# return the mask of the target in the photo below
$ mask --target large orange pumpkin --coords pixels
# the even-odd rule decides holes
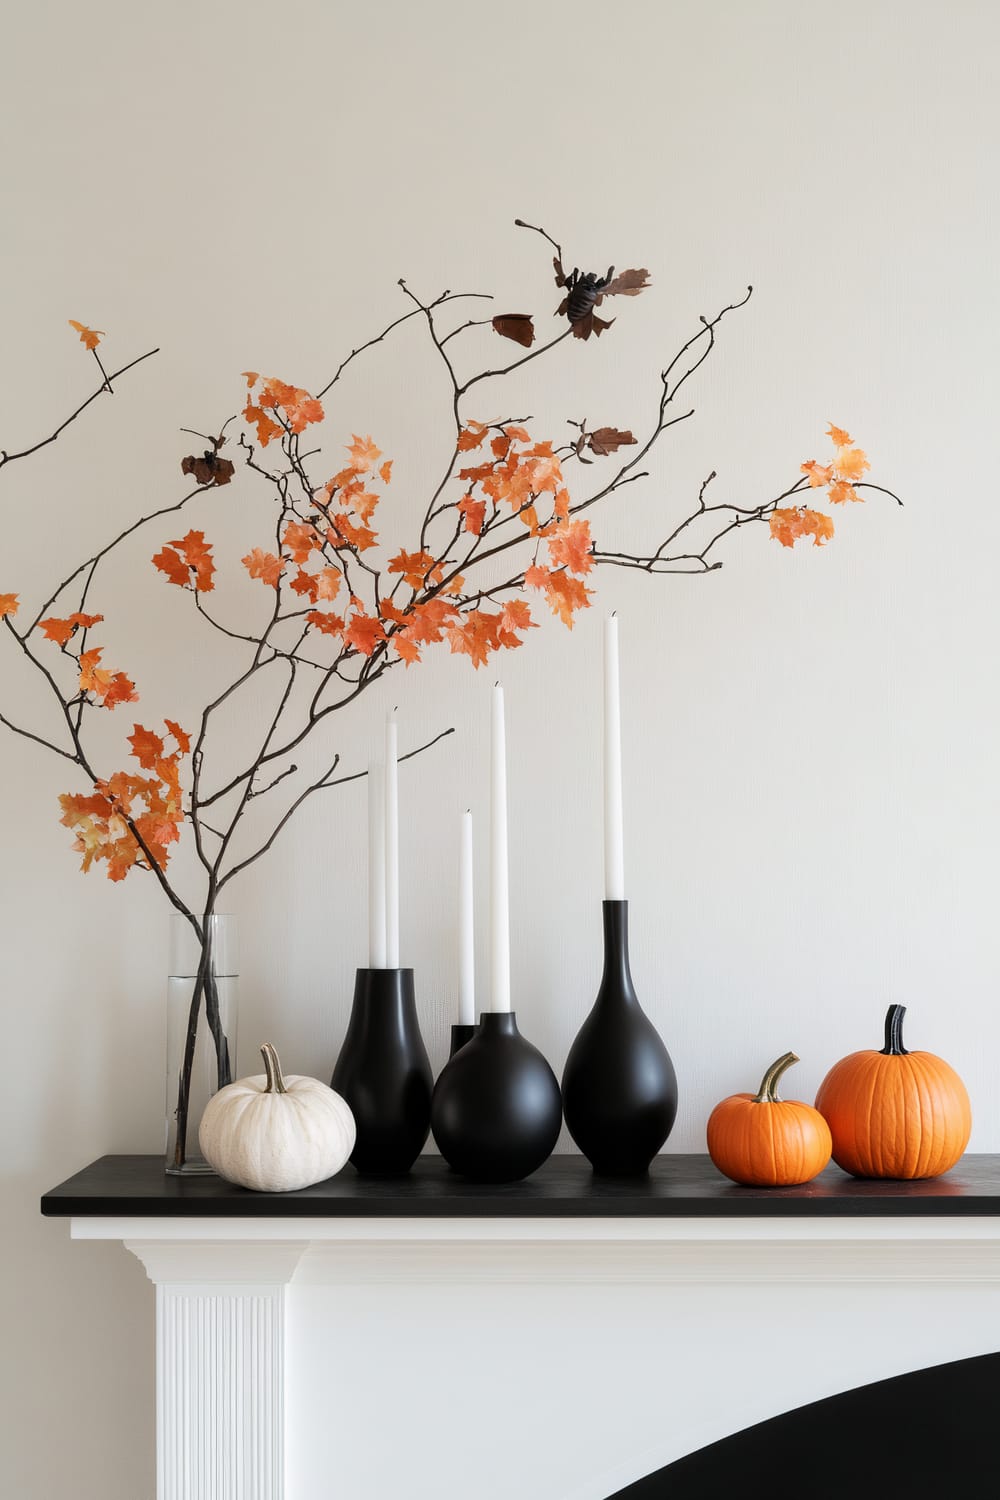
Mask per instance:
[[[718,1169],[737,1183],[764,1187],[789,1186],[808,1182],[827,1166],[831,1153],[831,1134],[822,1114],[804,1102],[779,1100],[776,1083],[787,1068],[800,1059],[789,1051],[769,1066],[757,1094],[743,1093],[728,1097],[716,1106],[708,1120],[707,1133],[709,1154]]]
[[[971,1108],[967,1090],[956,1072],[940,1058],[927,1052],[907,1052],[902,1041],[903,1005],[891,1005],[886,1016],[884,1049],[855,1052],[834,1065],[820,1086],[815,1103],[830,1125],[835,1162],[854,1176],[911,1180],[937,1176],[955,1166],[966,1148],[971,1133]]]

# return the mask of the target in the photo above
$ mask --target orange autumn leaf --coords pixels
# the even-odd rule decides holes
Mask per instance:
[[[809,483],[811,487],[823,486],[829,483],[833,476],[833,471],[831,466],[823,467],[815,460],[809,460],[800,466],[801,472],[809,476]]]
[[[279,424],[273,421],[262,408],[249,401],[242,413],[248,424],[256,426],[257,432],[257,439],[262,447],[266,447],[273,439],[281,436],[283,430]]]
[[[353,433],[353,441],[347,448],[351,458],[351,466],[356,474],[366,473],[382,455],[381,451],[375,444],[369,434],[365,439]]]
[[[841,504],[847,502],[862,502],[863,498],[847,480],[836,480],[830,487],[828,491],[828,499],[835,504]]]
[[[866,471],[870,469],[870,464],[864,451],[859,448],[843,448],[838,450],[833,462],[833,469],[838,479],[857,481],[861,479]]]
[[[19,607],[19,596],[15,593],[0,593],[0,619],[14,615],[17,611]]]
[[[191,575],[189,567],[175,550],[170,547],[164,547],[161,551],[153,556],[152,561],[154,565],[167,576],[168,581],[182,587],[188,587],[191,582]]]
[[[797,540],[812,537],[814,545],[821,546],[834,535],[834,524],[832,518],[822,513],[802,507],[775,508],[770,517],[770,531],[772,538],[778,540],[784,547],[793,547]]]
[[[321,402],[304,391],[298,391],[296,400],[285,407],[292,433],[299,434],[309,425],[320,422],[324,417],[324,410]]]
[[[315,610],[306,615],[307,622],[322,632],[334,636],[338,636],[343,634],[345,623],[343,618],[333,613]]]
[[[95,330],[90,328],[74,319],[69,319],[68,323],[79,333],[80,339],[88,351],[95,351],[104,335],[104,330]]]
[[[831,423],[828,425],[828,435],[836,448],[847,448],[851,447],[853,443],[853,439],[845,430]]]
[[[548,548],[551,561],[558,566],[565,566],[572,574],[587,574],[593,567],[591,530],[589,522],[584,519],[566,523],[558,532],[549,539]]]
[[[342,488],[339,499],[343,507],[353,513],[364,523],[368,522],[379,502],[380,497],[376,492],[365,491],[363,479],[355,477]]]
[[[61,823],[75,832],[75,849],[83,855],[81,868],[87,872],[95,861],[105,862],[107,876],[114,881],[123,880],[132,868],[165,868],[169,858],[169,845],[178,840],[184,817],[178,764],[190,750],[190,737],[172,720],[164,721],[178,748],[167,755],[162,737],[136,724],[131,738],[132,752],[142,768],[154,772],[151,776],[137,776],[127,772],[116,772],[109,779],[96,781],[92,794],[62,794],[59,799],[62,809]]]
[[[288,426],[292,433],[299,434],[309,425],[323,420],[324,410],[320,401],[304,389],[272,377],[265,380],[258,397],[258,407],[265,410],[280,409],[284,411]]]
[[[499,628],[501,615],[479,610],[472,610],[462,616],[460,620],[448,626],[446,632],[453,654],[467,654],[476,669],[485,664],[490,652],[499,647]]]
[[[247,381],[248,390],[251,390],[260,378],[259,373],[254,371],[245,371],[241,374]]]
[[[176,741],[178,748],[178,753],[181,757],[190,753],[191,744],[190,735],[185,731],[176,722],[166,718],[164,722],[167,729]]]
[[[529,628],[539,628],[531,618],[530,607],[524,599],[514,598],[507,601],[502,611],[499,629],[499,638],[501,645],[508,647],[523,644],[516,633]]]
[[[386,633],[381,621],[376,616],[368,616],[363,613],[355,613],[344,633],[344,640],[366,657],[371,656],[378,643],[386,639]]]
[[[457,509],[463,518],[463,526],[466,531],[476,536],[481,535],[485,521],[486,502],[482,499],[475,498],[470,494],[466,494],[457,503]]]
[[[290,584],[292,591],[300,595],[309,597],[312,602],[316,602],[318,595],[318,580],[316,576],[311,575],[300,569]]]
[[[511,440],[523,443],[527,443],[531,441],[529,432],[523,427],[515,425],[507,425],[504,429],[507,435]]]
[[[388,563],[388,572],[401,574],[405,583],[415,591],[422,590],[426,577],[435,564],[436,560],[433,554],[425,551],[411,553],[401,550],[399,554]]]
[[[471,421],[459,432],[456,447],[459,452],[470,451],[480,446],[485,438],[489,429],[487,424]]]
[[[103,648],[92,648],[82,653],[79,659],[79,685],[82,693],[91,693],[105,707],[112,709],[120,703],[139,700],[135,685],[123,671],[114,672],[99,666],[103,653]]]
[[[546,590],[550,576],[548,569],[537,564],[532,564],[525,570],[524,579],[526,587]]]
[[[326,533],[328,541],[335,549],[346,546],[361,552],[369,549],[377,544],[377,535],[374,530],[364,525],[355,525],[345,511],[336,515]]]
[[[316,599],[331,601],[336,598],[341,586],[343,576],[338,568],[330,566],[323,569],[321,573],[316,577]]]
[[[392,647],[407,667],[412,664],[420,662],[421,658],[419,647],[406,631],[402,631],[392,635]]]
[[[202,530],[190,530],[183,538],[174,540],[151,559],[155,566],[166,574],[170,582],[185,587],[191,586],[197,592],[208,592],[214,589],[213,577],[215,570],[211,547],[205,540]]]
[[[325,534],[327,542],[335,549],[350,547],[361,550],[374,545],[377,538],[373,530],[363,525],[357,526],[346,512],[340,512],[333,519]]]
[[[258,546],[241,559],[251,577],[262,581],[265,585],[276,588],[285,565],[283,559],[269,552],[265,552]]]
[[[286,527],[282,540],[283,546],[288,549],[292,561],[298,564],[306,562],[312,552],[321,546],[321,539],[312,524],[290,521]]]
[[[391,599],[381,599],[379,605],[379,614],[383,621],[387,621],[392,624],[402,626],[407,624],[411,617],[409,612],[396,606]]]
[[[151,769],[164,758],[165,746],[162,737],[136,723],[132,734],[128,738],[132,754],[142,768]]]
[[[88,630],[105,618],[100,614],[90,615],[77,612],[65,618],[50,617],[39,622],[39,628],[45,637],[61,646],[65,646],[78,629]]]
[[[580,579],[573,577],[568,572],[560,571],[549,575],[546,585],[546,593],[549,606],[553,614],[558,616],[568,628],[573,629],[575,611],[589,606],[591,590],[587,589]]]
[[[383,483],[388,484],[391,480],[391,474],[394,460],[388,459],[379,467],[379,476]]]
[[[415,605],[410,613],[410,623],[406,631],[408,638],[418,643],[431,644],[440,642],[444,637],[444,630],[449,622],[457,617],[458,612],[455,606],[440,598],[435,598]]]

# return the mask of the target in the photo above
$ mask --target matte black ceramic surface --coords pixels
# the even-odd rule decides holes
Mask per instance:
[[[421,1034],[415,1005],[412,969],[358,969],[352,1011],[346,1037],[330,1084],[348,1102],[357,1124],[357,1140],[350,1161],[363,1174],[392,1175],[408,1172],[426,1141],[429,1131],[433,1074]]]
[[[599,1174],[643,1175],[670,1133],[677,1111],[677,1083],[672,1061],[656,1029],[639,1004],[631,978],[628,950],[628,902],[607,900],[603,904],[605,958],[603,976],[597,999],[569,1052],[562,1083],[565,1118],[571,1136]]]
[[[551,1068],[540,1052],[520,1035],[513,1012],[484,1012],[475,1035],[449,1060],[435,1087],[432,1109],[432,1128],[438,1148],[454,1171],[477,1181],[506,1182],[520,1180],[538,1169],[550,1155],[558,1138],[562,1118],[559,1085]]]
[[[455,1023],[451,1026],[450,1052],[448,1056],[453,1057],[457,1051],[467,1043],[477,1031],[475,1024]]]

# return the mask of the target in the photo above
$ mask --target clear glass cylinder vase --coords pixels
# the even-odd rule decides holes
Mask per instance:
[[[212,914],[191,920],[176,912],[171,918],[167,1011],[166,1087],[166,1173],[173,1175],[203,1174],[212,1171],[201,1153],[197,1137],[201,1116],[211,1096],[236,1077],[238,963],[236,919],[229,915]]]

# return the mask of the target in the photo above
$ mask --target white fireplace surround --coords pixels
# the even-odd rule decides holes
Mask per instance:
[[[74,1239],[117,1240],[141,1260],[157,1290],[157,1500],[471,1500],[598,1500],[680,1456],[779,1412],[883,1377],[1000,1348],[1000,1218],[690,1219],[214,1219],[78,1217],[70,1222]]]

